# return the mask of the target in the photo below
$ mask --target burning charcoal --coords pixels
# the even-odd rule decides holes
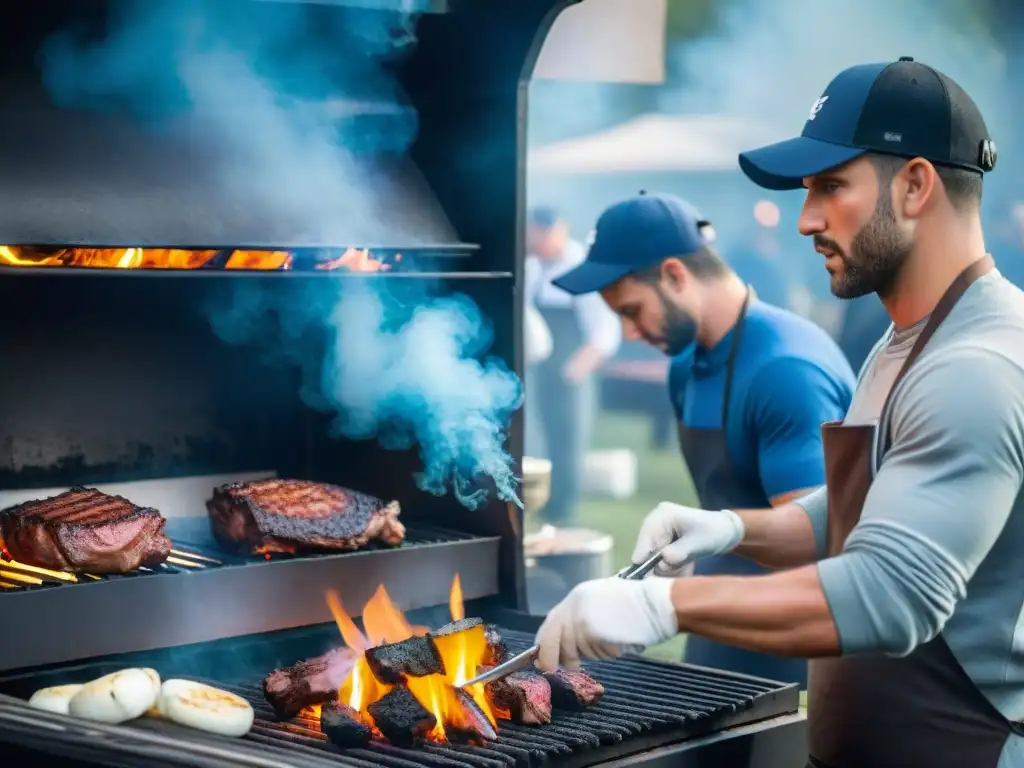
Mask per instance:
[[[435,727],[437,722],[435,716],[423,707],[408,688],[404,686],[397,686],[384,696],[368,706],[367,711],[372,717],[378,729],[394,746],[411,746],[417,737],[423,737]]]
[[[273,671],[263,682],[264,696],[281,719],[288,719],[296,716],[305,707],[332,701],[336,698],[340,687],[350,674],[358,658],[356,653],[347,648],[339,648],[315,658],[300,662],[293,666]]]
[[[451,622],[428,633],[433,638],[445,637],[469,630],[483,624],[482,618],[465,618],[460,620]]]
[[[546,724],[551,722],[551,686],[545,677],[537,671],[527,669],[516,672],[502,679],[486,684],[485,689],[488,699],[496,709],[506,713],[513,722],[523,724]],[[486,672],[490,667],[479,667],[478,673]]]
[[[509,658],[509,651],[501,635],[498,626],[489,623],[485,628],[485,634],[487,645],[487,651],[483,663],[488,666],[496,666]]]
[[[358,713],[349,706],[336,702],[332,702],[323,706],[320,721],[321,730],[331,743],[339,747],[355,747],[367,744],[372,740],[372,729],[360,720]]]
[[[555,707],[561,709],[577,710],[594,705],[600,700],[604,693],[604,686],[581,669],[573,670],[559,668],[555,673],[544,675],[550,685],[552,702]]]
[[[377,646],[365,651],[365,658],[376,679],[382,683],[394,685],[402,683],[405,675],[421,677],[433,674],[446,675],[444,662],[432,638],[428,636],[417,636],[395,643]]]
[[[445,732],[452,741],[482,745],[487,741],[493,741],[497,739],[497,733],[489,720],[472,696],[460,688],[452,688],[454,695],[460,706],[458,712],[449,715],[445,724]]]

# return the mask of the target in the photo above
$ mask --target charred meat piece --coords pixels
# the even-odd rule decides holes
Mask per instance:
[[[358,658],[358,654],[347,648],[339,648],[289,667],[273,671],[263,682],[264,696],[280,718],[285,719],[295,717],[304,707],[335,701],[340,687],[350,674]]]
[[[364,655],[369,666],[376,679],[382,683],[394,685],[402,683],[406,675],[418,677],[434,674],[445,675],[445,664],[431,636],[415,636],[399,642],[377,646],[366,650]]]
[[[378,729],[394,746],[411,746],[417,737],[423,737],[436,726],[436,717],[423,707],[407,687],[397,686],[385,695],[368,706],[367,711],[372,717]]]
[[[604,686],[581,669],[573,670],[560,668],[554,673],[544,675],[550,685],[553,706],[560,709],[577,710],[594,705],[600,700],[604,693]]]
[[[339,747],[356,747],[368,744],[372,738],[372,730],[368,725],[361,721],[357,712],[349,706],[336,702],[331,702],[322,706],[320,721],[321,732],[325,735],[331,743]]]
[[[171,541],[163,531],[166,520],[156,509],[138,507],[125,498],[105,494],[95,489],[77,486],[54,497],[28,502],[0,511],[0,536],[12,558],[24,564],[60,571],[99,574],[127,573],[141,566],[154,566],[163,563],[171,552]]]
[[[501,635],[498,626],[489,623],[485,628],[485,634],[487,645],[487,651],[483,663],[487,666],[496,666],[509,658],[510,653]]]
[[[493,741],[497,739],[497,733],[490,721],[470,694],[461,689],[452,687],[455,697],[459,703],[459,710],[455,713],[448,713],[445,724],[445,732],[450,739],[462,743],[469,743],[481,745],[488,741]]]
[[[253,482],[227,484],[216,489],[207,504],[212,530],[217,541],[229,551],[256,555],[277,553],[290,554],[305,550],[357,550],[374,541],[397,547],[405,538],[405,528],[399,520],[400,508],[397,502],[386,503],[376,497],[332,485],[310,481],[272,478]]]
[[[513,722],[523,724],[546,724],[551,722],[551,714],[552,704],[550,683],[541,673],[528,669],[516,672],[502,679],[486,684],[485,689],[489,701]],[[486,672],[490,667],[479,667],[478,673]]]

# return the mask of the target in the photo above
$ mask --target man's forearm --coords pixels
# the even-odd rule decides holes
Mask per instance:
[[[839,636],[818,577],[817,566],[812,565],[784,572],[757,577],[729,576],[694,577],[677,579],[673,583],[671,595],[681,632],[693,633],[711,640],[750,650],[784,656],[807,658],[834,656],[840,653]]]
[[[734,510],[744,522],[745,537],[733,552],[770,568],[792,568],[816,562],[818,555],[813,526],[805,510],[794,502],[776,508],[756,510]]]

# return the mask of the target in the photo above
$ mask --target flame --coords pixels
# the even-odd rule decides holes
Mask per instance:
[[[434,642],[445,665],[445,674],[407,678],[406,685],[419,702],[435,716],[437,724],[426,738],[440,742],[449,740],[444,726],[467,728],[469,724],[462,722],[463,710],[455,690],[473,676],[486,655],[487,645],[483,624],[468,630],[437,638]],[[347,647],[359,653],[377,645],[402,641],[429,632],[428,628],[410,625],[401,611],[393,604],[385,588],[380,586],[363,609],[364,635],[346,612],[336,592],[327,592],[327,603]],[[367,724],[374,726],[372,718],[367,711],[368,706],[387,694],[393,686],[379,682],[374,676],[364,656],[360,656],[351,673],[339,690],[339,699],[357,711]],[[451,587],[449,604],[453,622],[465,618],[460,580],[457,574]],[[482,685],[476,685],[464,691],[470,695],[493,726],[497,723]]]
[[[25,246],[0,246],[0,266],[33,267],[73,267],[131,269],[167,269],[190,270],[214,267],[225,269],[276,271],[293,269],[294,255],[288,251],[276,250],[195,250],[148,248],[49,248]],[[381,259],[372,257],[368,249],[347,248],[338,257],[317,263],[317,270],[334,270],[341,269],[357,272],[381,272],[390,270],[390,266]],[[221,265],[217,254],[227,254],[226,260]],[[394,261],[400,261],[402,256],[396,255]]]

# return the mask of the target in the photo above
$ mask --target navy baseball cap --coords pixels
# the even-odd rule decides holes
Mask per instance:
[[[629,274],[657,264],[669,257],[683,257],[694,253],[714,240],[714,233],[709,222],[689,203],[674,195],[642,194],[611,206],[603,212],[596,223],[586,260],[574,269],[552,281],[554,285],[573,295],[589,293],[601,290]]]
[[[983,173],[993,170],[997,152],[980,112],[973,100],[949,77],[907,56],[896,62],[857,65],[838,74],[812,106],[800,137],[739,154],[739,163],[744,173],[759,186],[777,191],[802,188],[802,180],[844,164],[868,152],[912,158],[921,157],[937,165],[952,166]]]

